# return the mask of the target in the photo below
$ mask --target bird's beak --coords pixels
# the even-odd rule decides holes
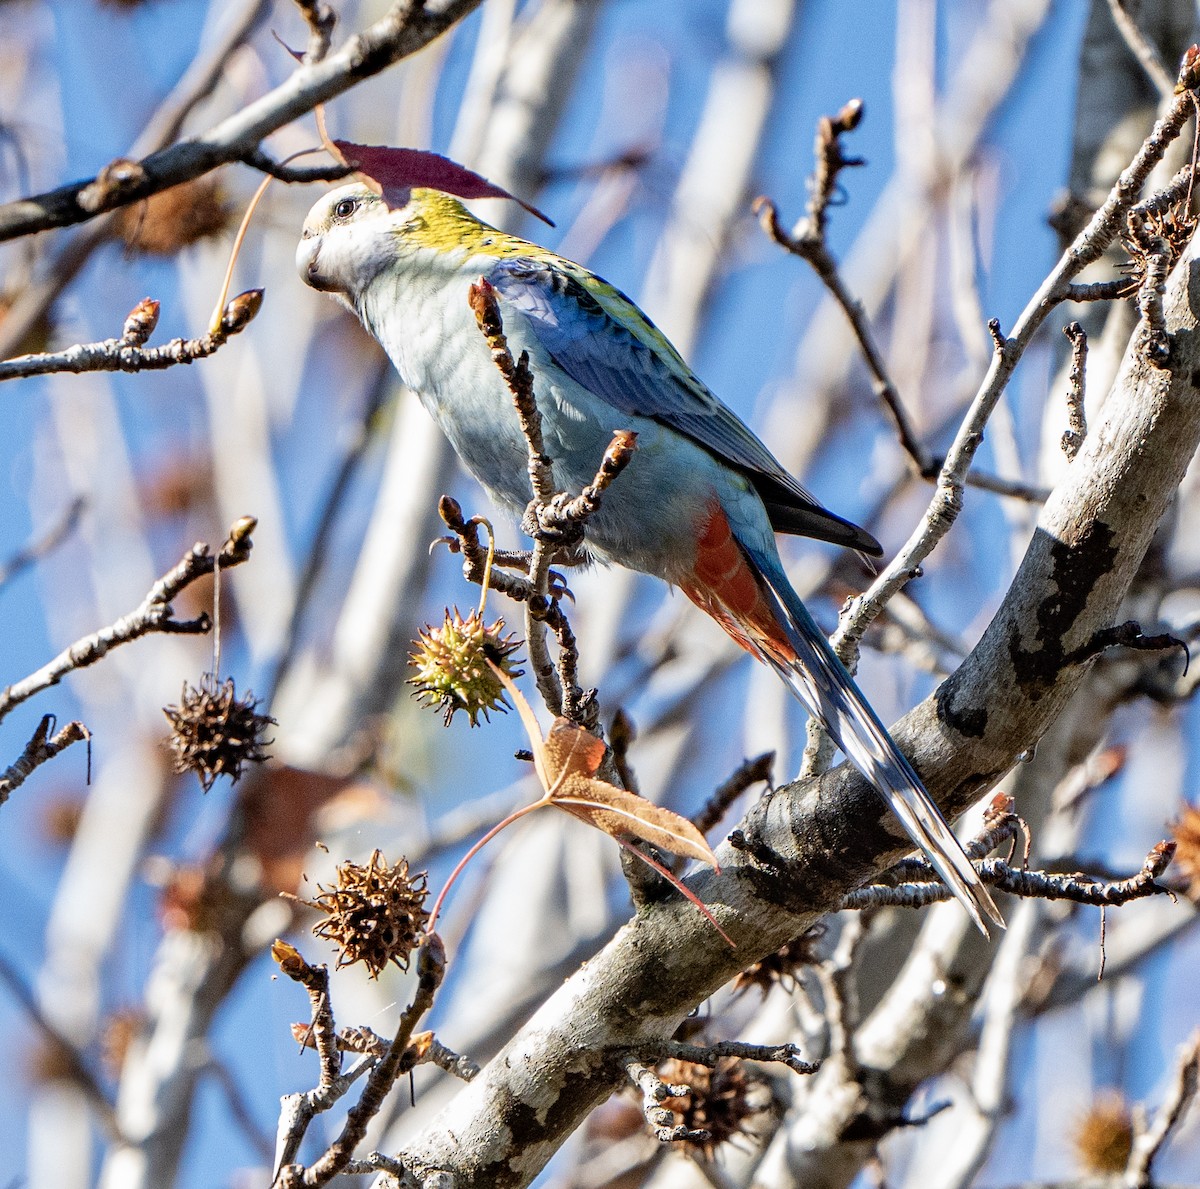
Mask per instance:
[[[296,266],[301,279],[310,286],[322,292],[332,292],[337,290],[336,284],[322,274],[320,268],[320,259],[321,237],[317,235],[303,237],[297,247],[296,258]]]

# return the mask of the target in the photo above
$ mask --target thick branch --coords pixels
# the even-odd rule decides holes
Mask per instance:
[[[242,160],[253,154],[267,136],[326,101],[420,49],[474,9],[481,0],[444,0],[427,4],[420,0],[397,0],[385,16],[319,62],[299,67],[284,83],[203,134],[150,155],[113,180],[101,175],[0,206],[0,241],[81,222],[196,177],[226,163]]]
[[[671,897],[648,907],[540,1009],[530,1022],[406,1149],[401,1158],[410,1166],[452,1170],[457,1186],[526,1186],[590,1109],[626,1075],[615,1053],[667,1038],[690,1010],[740,969],[797,936],[857,885],[892,864],[908,848],[874,791],[857,773],[844,764],[821,778],[783,788],[754,808],[741,827],[750,849],[720,848],[721,873],[695,876],[692,886],[738,946],[732,951],[690,905]],[[937,802],[952,816],[990,787],[1041,736],[1081,681],[1088,665],[1065,663],[1068,655],[1113,623],[1149,541],[1200,440],[1200,394],[1191,379],[1200,362],[1200,266],[1190,250],[1168,284],[1164,309],[1172,350],[1167,368],[1154,366],[1135,346],[1130,349],[1099,423],[1045,507],[1017,578],[987,632],[956,673],[892,731]]]

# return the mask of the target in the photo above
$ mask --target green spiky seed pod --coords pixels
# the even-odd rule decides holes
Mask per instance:
[[[420,632],[410,656],[410,664],[417,674],[408,682],[416,688],[416,696],[428,705],[442,708],[447,726],[458,709],[467,712],[472,727],[479,725],[480,712],[486,720],[493,710],[507,711],[503,687],[489,666],[489,661],[511,677],[521,676],[521,670],[515,668],[513,656],[522,643],[513,635],[504,636],[504,619],[486,626],[479,611],[472,611],[465,619],[455,607],[446,610],[443,624],[438,628],[427,627]]]

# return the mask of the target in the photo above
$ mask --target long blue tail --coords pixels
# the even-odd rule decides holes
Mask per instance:
[[[762,652],[763,659],[771,664],[813,716],[818,718],[847,757],[869,780],[985,935],[989,933],[984,916],[1003,929],[1005,923],[990,895],[936,804],[931,800],[915,771],[891,738],[783,574],[776,558],[766,558],[742,546],[763,583],[763,592],[796,655],[793,662]]]

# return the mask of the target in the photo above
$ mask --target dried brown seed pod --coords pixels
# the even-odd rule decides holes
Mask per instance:
[[[210,174],[156,193],[142,202],[122,208],[117,217],[118,232],[130,251],[153,255],[171,255],[189,245],[219,235],[231,226],[232,210],[217,180]]]
[[[657,1069],[658,1076],[669,1085],[687,1085],[691,1092],[686,1096],[665,1099],[662,1105],[674,1113],[678,1122],[690,1130],[708,1132],[708,1139],[679,1141],[711,1161],[721,1146],[739,1137],[752,1138],[755,1134],[754,1121],[772,1109],[772,1101],[767,1084],[756,1071],[737,1058],[721,1058],[713,1067],[675,1059],[662,1062]]]
[[[365,866],[349,860],[338,865],[334,887],[319,885],[316,900],[303,902],[325,915],[313,928],[314,935],[337,944],[341,952],[337,963],[339,967],[363,962],[374,979],[390,962],[407,971],[411,954],[421,941],[428,915],[423,906],[428,893],[425,872],[410,874],[406,858],[391,868],[379,850],[375,850]]]
[[[794,990],[801,968],[815,964],[820,959],[815,949],[826,933],[827,927],[819,922],[800,936],[746,969],[734,981],[734,991],[741,993],[757,987],[765,996],[775,984],[781,984],[785,990]]]
[[[1078,1163],[1086,1173],[1099,1176],[1125,1172],[1132,1149],[1134,1134],[1132,1111],[1120,1091],[1108,1090],[1097,1095],[1077,1122],[1072,1135],[1072,1142]]]
[[[1174,861],[1177,870],[1186,880],[1185,893],[1194,902],[1200,903],[1200,807],[1186,805],[1170,828],[1176,845]]]
[[[214,674],[204,675],[198,688],[184,683],[179,705],[164,707],[164,713],[171,724],[175,772],[195,771],[206,793],[219,775],[228,775],[234,783],[240,778],[244,764],[261,762],[267,758],[263,748],[272,741],[264,739],[265,730],[276,723],[272,717],[257,712],[258,702],[249,691],[239,699],[232,677],[219,684]]]

